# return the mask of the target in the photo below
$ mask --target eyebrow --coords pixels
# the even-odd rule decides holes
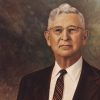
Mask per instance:
[[[83,27],[72,25],[70,25],[65,28],[70,27],[76,27],[81,28]],[[58,27],[64,27],[62,26],[56,26],[49,28],[50,29]]]
[[[82,29],[84,29],[80,26],[70,25],[64,28],[71,27],[76,27]],[[48,29],[49,30],[50,30],[54,28],[58,28],[63,26],[55,26]]]

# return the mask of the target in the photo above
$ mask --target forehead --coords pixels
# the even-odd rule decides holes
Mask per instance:
[[[82,27],[82,21],[80,15],[72,13],[66,14],[67,13],[63,13],[61,14],[56,16],[54,20],[52,22],[51,27],[60,26],[66,27],[71,25],[78,26]]]

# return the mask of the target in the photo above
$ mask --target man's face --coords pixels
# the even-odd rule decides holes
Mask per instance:
[[[74,57],[81,54],[81,50],[82,48],[86,43],[87,38],[87,34],[83,26],[82,27],[82,22],[79,15],[77,14],[72,14],[74,13],[67,14],[63,13],[59,15],[54,19],[54,20],[51,26],[49,26],[49,29],[46,33],[45,31],[45,35],[48,45],[49,46],[50,46],[54,53],[55,57],[59,56],[64,57]]]

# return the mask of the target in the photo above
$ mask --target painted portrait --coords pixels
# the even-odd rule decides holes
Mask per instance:
[[[89,64],[94,66],[95,68],[100,69],[100,18],[100,1],[98,0],[35,0],[0,0],[0,100],[16,100],[18,93],[19,86],[21,79],[23,76],[28,74],[42,69],[47,67],[53,63],[54,62],[54,58],[51,51],[46,42],[46,40],[44,36],[44,31],[46,31],[48,19],[49,14],[51,10],[58,6],[62,3],[66,3],[66,2],[70,4],[78,9],[84,14],[86,26],[89,33],[88,42],[83,51],[83,56],[84,58]]]

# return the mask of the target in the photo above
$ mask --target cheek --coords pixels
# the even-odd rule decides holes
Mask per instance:
[[[58,43],[58,37],[56,36],[52,36],[51,34],[50,38],[50,42],[51,46],[56,46]]]
[[[47,41],[48,46],[52,47],[52,46],[56,44],[56,40],[57,41],[55,36],[52,35],[52,33],[50,33],[48,38]]]
[[[72,40],[73,40],[73,45],[76,46],[74,45],[78,46],[82,46],[83,44],[83,40],[84,42],[82,35],[77,35],[79,36],[74,36]]]

